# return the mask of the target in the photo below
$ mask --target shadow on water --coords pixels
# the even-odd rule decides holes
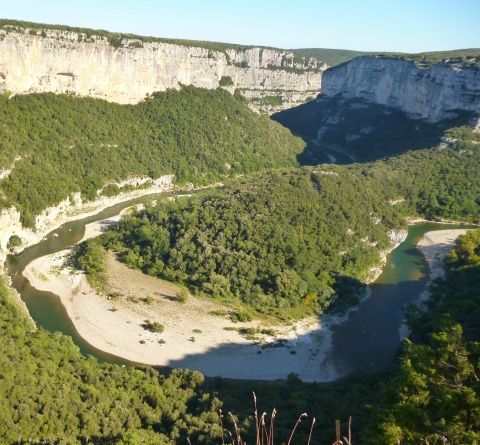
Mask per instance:
[[[406,306],[418,300],[420,295],[426,288],[428,280],[428,266],[422,254],[415,246],[426,231],[468,227],[461,225],[456,226],[431,223],[425,223],[410,227],[407,239],[391,254],[381,275],[376,282],[370,285],[371,291],[370,297],[362,301],[355,310],[351,311],[346,321],[331,328],[332,336],[332,346],[324,361],[318,364],[316,377],[307,376],[307,380],[326,381],[352,373],[366,373],[383,371],[390,367],[395,361],[402,340]],[[283,346],[278,350],[272,367],[272,355],[259,348],[262,353],[257,355],[247,346],[226,344],[202,354],[190,355],[181,360],[170,361],[169,367],[194,367],[212,376],[212,369],[217,370],[219,374],[224,370],[237,370],[246,378],[261,379],[266,377],[268,369],[273,369],[273,373],[279,379],[283,367],[288,368],[282,376],[286,377],[289,372],[297,372],[302,378],[302,370],[316,362],[301,354],[301,349],[309,351],[308,345],[312,345],[312,337],[325,335],[323,330],[307,335],[300,335],[295,343]],[[248,377],[243,369],[248,366]],[[316,351],[313,346],[309,352]],[[215,367],[210,366],[215,362]]]
[[[393,251],[381,276],[371,287],[371,297],[361,302],[356,311],[352,312],[345,322],[332,328],[331,342],[333,346],[325,361],[321,360],[321,346],[326,334],[325,329],[307,334],[300,332],[296,341],[285,343],[279,342],[269,347],[258,345],[240,346],[236,344],[224,344],[219,347],[169,363],[169,367],[183,367],[199,370],[210,376],[219,375],[257,380],[271,379],[272,362],[276,378],[284,378],[292,372],[307,376],[306,380],[327,381],[336,376],[358,371],[378,371],[391,365],[400,344],[399,330],[403,322],[405,304],[415,300],[426,287],[426,266],[424,258],[415,247],[421,236],[428,231],[455,227],[430,223],[412,226],[406,241]],[[78,335],[57,295],[36,290],[21,274],[25,266],[35,258],[62,250],[77,242],[83,237],[86,224],[113,216],[126,207],[151,199],[158,199],[169,195],[161,194],[141,198],[117,205],[91,217],[65,224],[50,234],[41,242],[18,255],[8,257],[7,265],[13,284],[25,302],[32,317],[38,325],[52,332],[59,331],[70,336],[84,354],[91,354],[104,361],[128,364],[132,363],[98,350],[87,343]]]

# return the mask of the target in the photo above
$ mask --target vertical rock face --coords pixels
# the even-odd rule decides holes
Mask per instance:
[[[418,68],[413,63],[398,59],[366,56],[354,59],[342,65],[328,69],[323,75],[322,86],[322,94],[329,96],[341,95],[346,98],[362,98],[370,102],[393,107],[406,112],[415,118],[421,118],[433,122],[452,117],[456,109],[480,113],[480,69],[471,66],[445,61],[434,65],[427,69]]]
[[[137,103],[153,92],[180,88],[182,84],[212,89],[223,85],[232,92],[237,89],[257,108],[267,111],[282,109],[301,103],[318,94],[321,84],[321,74],[328,67],[317,59],[296,60],[293,52],[260,48],[213,50],[197,46],[188,46],[154,41],[148,42],[135,39],[124,39],[117,45],[113,45],[104,37],[87,36],[81,33],[48,29],[43,31],[4,27],[0,32],[0,90],[18,94],[41,92],[68,93],[99,98],[118,103]]]

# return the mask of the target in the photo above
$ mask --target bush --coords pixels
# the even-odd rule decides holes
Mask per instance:
[[[188,301],[188,297],[189,295],[187,290],[183,289],[176,293],[176,300],[181,303],[185,303]]]
[[[246,312],[240,311],[234,311],[230,316],[231,321],[235,323],[240,322],[247,322],[252,321],[253,318],[252,315]]]
[[[153,322],[148,319],[142,324],[142,327],[147,330],[154,333],[163,333],[164,331],[164,325],[161,325],[163,324],[157,322]]]
[[[222,87],[227,87],[232,86],[235,84],[230,76],[222,76],[219,82],[219,85]]]
[[[275,95],[271,95],[269,96],[265,96],[263,99],[263,101],[264,105],[271,106],[277,106],[282,105],[283,101],[283,99],[281,96]]]
[[[105,251],[98,239],[90,239],[80,245],[74,255],[74,261],[77,267],[82,270],[88,275],[95,276],[105,271]]]
[[[22,245],[22,241],[20,237],[16,235],[12,235],[9,240],[7,246],[7,247],[9,251],[13,251],[16,247],[18,247]]]

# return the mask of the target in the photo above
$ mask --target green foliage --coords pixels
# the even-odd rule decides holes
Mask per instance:
[[[253,317],[252,316],[248,311],[242,310],[238,310],[233,312],[230,314],[230,320],[235,323],[243,323],[252,321]]]
[[[117,251],[120,258],[132,267],[140,268],[147,273],[185,284],[195,291],[216,298],[242,304],[259,312],[281,315],[293,308],[301,309],[299,314],[322,312],[336,299],[334,290],[346,291],[348,286],[341,285],[347,275],[354,281],[365,279],[370,268],[379,262],[378,252],[389,245],[387,231],[402,224],[398,209],[386,203],[384,196],[371,186],[370,178],[339,170],[330,174],[308,170],[270,173],[250,178],[240,179],[220,192],[209,193],[174,203],[161,203],[125,218],[114,228],[101,238],[104,245]],[[377,216],[382,223],[378,225],[372,215]],[[363,293],[363,286],[358,286],[355,291]]]
[[[17,235],[12,235],[9,240],[7,244],[7,248],[9,251],[13,251],[16,247],[18,247],[22,245],[22,241],[20,237]]]
[[[386,54],[387,57],[391,55],[398,58],[412,62],[419,68],[429,68],[433,65],[440,62],[449,61],[446,63],[451,63],[459,65],[463,67],[473,67],[480,68],[480,48],[472,48],[468,49],[462,49],[446,51],[425,52],[410,54]]]
[[[272,118],[288,128],[295,134],[300,135],[309,146],[299,159],[302,164],[314,165],[319,162],[322,147],[345,154],[354,161],[360,162],[371,161],[401,154],[409,150],[416,150],[432,146],[438,143],[446,130],[454,126],[465,124],[470,118],[470,113],[459,113],[458,117],[435,123],[410,118],[407,114],[399,110],[357,99],[328,98],[320,96],[318,99],[274,114]]]
[[[84,199],[96,199],[98,189],[109,182],[136,176],[158,177],[164,174],[174,174],[178,183],[192,182],[199,183],[212,182],[225,175],[235,175],[275,167],[296,165],[294,155],[302,150],[302,142],[266,116],[259,116],[248,109],[244,99],[222,90],[207,90],[187,87],[179,91],[158,92],[151,98],[137,105],[120,105],[94,99],[48,94],[17,96],[11,99],[0,97],[0,118],[4,124],[0,129],[0,168],[7,168],[17,159],[12,173],[0,182],[4,195],[3,206],[14,205],[20,210],[24,223],[33,226],[35,216],[48,206],[57,204],[74,192],[81,192]],[[104,192],[108,197],[118,192],[114,186],[108,186]]]
[[[230,76],[222,76],[219,82],[219,86],[224,87],[232,86],[235,84]]]
[[[143,325],[144,329],[154,333],[163,333],[165,328],[163,324],[156,322],[152,322],[151,320],[147,319],[144,323]]]
[[[287,443],[293,426],[299,414],[305,412],[309,415],[298,427],[294,444],[306,444],[310,430],[310,423],[315,416],[316,422],[311,443],[320,444],[335,443],[334,418],[342,421],[342,434],[347,435],[346,427],[349,416],[352,416],[352,430],[354,443],[363,444],[372,432],[372,409],[381,399],[379,388],[379,382],[385,379],[386,375],[365,375],[348,377],[331,383],[304,383],[292,373],[286,380],[273,382],[244,381],[216,378],[206,382],[207,389],[222,398],[225,412],[230,411],[241,419],[249,419],[244,422],[245,427],[244,440],[248,443],[255,443],[254,422],[251,418],[252,410],[252,391],[256,393],[259,412],[271,412],[274,406],[276,410],[275,427],[275,444]]]
[[[467,232],[465,235],[459,237],[454,248],[447,257],[446,261],[450,267],[473,266],[480,266],[480,231],[476,230]]]
[[[419,214],[429,219],[450,219],[459,221],[480,222],[480,208],[478,198],[480,194],[480,181],[477,173],[480,166],[480,148],[476,141],[480,142],[480,135],[470,130],[464,132],[464,139],[459,139],[449,148],[417,151],[376,163],[353,167],[358,173],[371,176],[378,186],[383,188],[389,199],[405,197],[410,212]],[[467,144],[471,146],[471,150],[466,151],[460,148]]]
[[[220,403],[200,389],[204,379],[199,373],[175,370],[167,378],[151,367],[145,369],[98,363],[93,357],[83,357],[70,338],[57,333],[52,335],[41,329],[34,331],[24,316],[12,301],[4,284],[0,283],[0,367],[0,442],[7,444],[27,443],[104,444],[110,443],[137,444],[164,444],[185,443],[188,436],[193,443],[208,444],[220,442],[220,430],[217,411]]]
[[[314,58],[323,62],[330,66],[335,66],[347,62],[353,58],[365,55],[372,54],[368,52],[338,49],[312,48],[303,48],[301,49],[294,49],[295,59],[296,62],[300,62],[304,59]]]
[[[478,148],[467,151],[458,148],[479,137],[474,132],[463,129],[456,131],[458,141],[449,149],[415,151],[396,158],[369,164],[329,167],[327,171],[308,169],[271,173],[238,179],[221,191],[212,192],[176,203],[162,203],[126,218],[103,237],[101,242],[108,248],[116,250],[124,262],[149,274],[185,284],[196,292],[252,308],[258,313],[280,316],[301,316],[312,312],[321,313],[328,309],[339,312],[356,303],[365,290],[362,284],[371,268],[379,263],[379,251],[388,247],[387,230],[401,227],[403,217],[418,214],[432,219],[444,218],[468,221],[480,221],[478,172],[480,168],[480,152]],[[393,205],[388,202],[404,197],[404,203]]]
[[[278,95],[269,95],[259,99],[264,105],[269,106],[278,106],[282,105],[283,101],[282,97]]]
[[[186,303],[188,300],[189,294],[187,289],[181,289],[178,293],[177,291],[176,297],[175,295],[177,301],[181,303]]]
[[[314,58],[322,61],[330,66],[334,66],[345,63],[356,57],[365,56],[372,56],[396,58],[412,62],[418,67],[424,68],[428,68],[436,63],[448,60],[452,63],[455,63],[480,67],[480,48],[462,49],[447,51],[440,51],[416,53],[402,53],[388,52],[380,53],[364,51],[358,51],[334,49],[307,48],[305,49],[297,49],[293,50],[299,62],[303,57],[310,58]]]
[[[341,419],[344,425],[349,416],[353,416],[353,436],[357,444],[395,444],[442,443],[442,436],[451,444],[474,444],[479,441],[480,421],[480,385],[478,379],[480,363],[480,265],[472,263],[471,257],[475,257],[475,249],[480,247],[479,230],[458,238],[455,248],[456,257],[447,261],[446,278],[433,285],[427,312],[413,317],[410,321],[413,332],[413,341],[406,341],[398,366],[385,374],[351,376],[329,384],[306,384],[291,376],[287,381],[266,383],[229,381],[218,378],[209,383],[209,388],[217,393],[224,402],[225,409],[246,417],[251,411],[250,391],[254,390],[260,403],[259,412],[268,411],[273,406],[277,408],[276,430],[277,438],[287,440],[293,419],[301,412],[307,412],[317,418],[318,437],[324,441],[329,437],[333,443],[332,419]],[[300,426],[299,439],[308,437],[308,425]],[[248,431],[253,436],[252,422]],[[476,248],[471,248],[474,239]]]
[[[91,239],[79,245],[74,255],[74,263],[78,269],[83,270],[88,275],[93,276],[97,276],[105,271],[105,253],[104,249],[97,239]]]
[[[480,231],[476,230],[460,237],[446,263],[446,279],[437,281],[433,286],[427,313],[413,316],[411,322],[415,344],[407,340],[401,357],[400,369],[387,386],[385,403],[379,407],[379,417],[383,418],[379,425],[380,437],[375,435],[376,443],[383,438],[385,443],[396,443],[397,438],[406,444],[440,442],[444,436],[449,444],[477,443],[480,438],[480,385],[478,377],[480,370],[480,327],[478,321],[480,314],[480,264],[477,257],[480,250]]]

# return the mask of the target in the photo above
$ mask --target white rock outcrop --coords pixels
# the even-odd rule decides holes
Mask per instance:
[[[119,47],[113,46],[103,37],[97,37],[75,32],[46,29],[42,31],[5,26],[0,32],[0,91],[21,94],[39,92],[65,93],[93,97],[124,104],[137,103],[153,92],[180,88],[182,84],[211,89],[219,87],[222,77],[229,77],[233,84],[225,87],[232,92],[237,88],[255,106],[266,111],[273,111],[297,105],[317,95],[320,90],[322,73],[328,66],[315,59],[297,60],[292,52],[258,47],[218,51],[200,47],[158,42],[148,42],[132,39],[123,39]],[[267,96],[273,96],[277,103],[263,100]]]
[[[4,208],[0,210],[0,272],[8,251],[8,243],[11,237],[15,235],[19,237],[22,243],[18,250],[23,250],[24,248],[37,243],[47,234],[66,222],[85,217],[95,214],[106,208],[121,202],[136,198],[143,195],[167,192],[174,189],[173,175],[165,175],[152,180],[148,179],[151,184],[149,188],[134,190],[111,197],[100,196],[93,201],[82,202],[80,193],[75,193],[58,204],[58,205],[47,208],[39,215],[35,216],[35,231],[22,225],[20,212],[14,207]]]
[[[456,110],[462,110],[480,113],[480,69],[447,61],[438,63],[427,69],[416,67],[413,63],[400,59],[381,57],[364,56],[356,58],[346,63],[329,69],[323,74],[322,83],[322,94],[329,96],[339,95],[345,98],[361,98],[371,102],[396,108],[404,111],[414,118],[421,118],[433,122],[452,117]]]

